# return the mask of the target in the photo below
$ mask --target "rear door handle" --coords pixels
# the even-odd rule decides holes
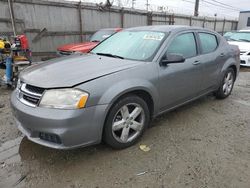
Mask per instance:
[[[193,62],[193,65],[199,65],[200,63],[200,61],[196,60],[198,61]]]
[[[222,53],[221,52],[220,57],[224,57],[225,55],[226,54]]]

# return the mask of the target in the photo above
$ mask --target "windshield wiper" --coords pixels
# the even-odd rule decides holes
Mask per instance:
[[[244,39],[238,39],[239,41],[250,42],[250,40]]]
[[[108,53],[95,53],[98,55],[111,57],[123,59],[125,58],[117,55],[116,55]]]

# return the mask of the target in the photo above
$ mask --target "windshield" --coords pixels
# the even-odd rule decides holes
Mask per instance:
[[[93,34],[90,40],[92,42],[100,42],[109,37],[114,33],[115,33],[115,30],[101,30]]]
[[[235,41],[239,41],[250,42],[250,32],[237,32],[235,33],[229,37],[229,40]]]
[[[153,56],[164,40],[163,40],[165,36],[165,33],[160,32],[148,31],[122,31],[112,36],[100,44],[91,51],[93,53],[102,55],[104,54],[108,54],[114,56],[115,56],[126,59],[139,60],[144,61],[148,60],[148,61],[152,60]]]

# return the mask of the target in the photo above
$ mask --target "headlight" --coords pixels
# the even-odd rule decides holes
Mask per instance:
[[[42,107],[54,108],[63,109],[77,109],[84,108],[88,98],[88,93],[82,91],[78,89],[54,89],[50,90],[47,90],[44,94],[40,102],[39,106]]]
[[[21,88],[21,82],[19,78],[17,82],[16,88],[19,89]]]

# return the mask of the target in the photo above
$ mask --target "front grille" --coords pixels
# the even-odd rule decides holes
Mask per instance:
[[[27,95],[23,94],[23,99],[35,105],[37,105],[39,101],[39,99],[38,98],[34,98]]]
[[[59,136],[54,134],[44,133],[45,132],[40,132],[39,134],[39,138],[46,141],[51,142],[58,144],[61,144],[62,142]]]
[[[27,84],[26,87],[26,89],[30,91],[35,93],[42,94],[43,93],[45,89],[43,88],[38,87],[30,85]]]
[[[20,88],[18,90],[18,96],[17,96],[21,102],[29,106],[34,107],[38,106],[38,105],[43,93],[45,90],[46,89],[30,85],[23,83],[22,83]]]
[[[240,64],[246,64],[246,61],[242,60],[241,59]]]
[[[246,51],[240,51],[240,55],[242,55],[246,53]]]

